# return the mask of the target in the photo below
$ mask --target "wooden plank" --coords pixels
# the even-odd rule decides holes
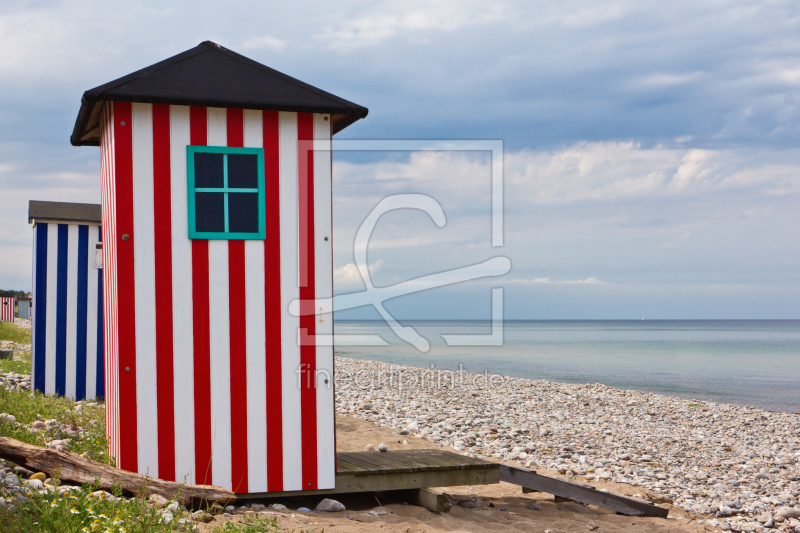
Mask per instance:
[[[442,493],[426,488],[411,491],[409,498],[413,504],[423,507],[433,512],[447,512],[451,507],[451,503],[446,495]]]
[[[609,509],[625,515],[633,516],[656,517],[666,518],[669,510],[636,499],[604,492],[572,482],[560,480],[539,475],[532,471],[519,468],[500,465],[500,479],[505,482],[552,494],[557,497],[593,505]]]
[[[400,452],[388,452],[407,461],[415,461],[434,466],[448,468],[468,469],[469,468],[482,468],[489,464],[495,464],[488,461],[474,458],[464,457],[448,452],[438,452],[434,450],[428,451],[426,449],[425,453],[418,453],[410,451]]]
[[[332,489],[309,491],[293,491],[243,494],[237,495],[240,499],[263,498],[271,498],[313,495],[327,495],[349,493],[387,491],[452,486],[481,485],[498,483],[500,479],[498,464],[492,464],[492,468],[460,470],[392,473],[383,471],[374,471],[370,474],[338,472],[336,476],[336,487]]]
[[[337,456],[336,462],[337,472],[348,472],[352,473],[353,472],[366,471],[366,469],[356,465],[354,465]]]
[[[357,456],[349,454],[338,454],[341,458],[352,465],[356,465],[364,469],[364,474],[374,474],[387,473],[391,470],[389,468],[381,467],[366,461]]]
[[[389,469],[393,471],[416,471],[418,468],[414,466],[412,462],[408,461],[404,461],[398,458],[394,458],[392,452],[359,452],[358,457],[361,460],[377,466],[383,468]]]

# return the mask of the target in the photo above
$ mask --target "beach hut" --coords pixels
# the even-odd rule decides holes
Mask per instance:
[[[112,451],[120,468],[164,479],[221,486],[243,493],[329,489],[335,485],[333,350],[322,338],[332,333],[332,316],[311,314],[299,317],[288,314],[289,303],[297,299],[311,301],[332,296],[331,173],[330,137],[366,115],[367,109],[276,71],[209,41],[195,48],[84,93],[71,141],[74,146],[101,146],[107,430]]]
[[[16,318],[31,320],[31,312],[32,308],[31,303],[32,302],[31,298],[18,298],[17,301],[17,305]]]
[[[33,226],[33,297],[34,310],[32,325],[31,380],[34,389],[46,394],[58,394],[79,400],[105,397],[103,310],[102,245],[100,205],[93,204],[29,201],[29,221]]]
[[[0,297],[0,321],[15,323],[15,309],[16,297]]]

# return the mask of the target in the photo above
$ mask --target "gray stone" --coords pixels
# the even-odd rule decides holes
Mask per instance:
[[[316,506],[316,511],[329,512],[340,512],[346,510],[345,506],[339,502],[333,499],[325,498]]]
[[[311,509],[310,509],[306,507],[300,507],[296,510],[300,512],[311,512]]]
[[[288,509],[285,505],[278,503],[273,504],[269,505],[269,509],[276,510],[284,510]]]
[[[776,516],[779,516],[788,519],[795,519],[800,518],[800,509],[788,508],[781,508],[776,512]]]
[[[528,503],[527,509],[534,510],[542,510],[542,508],[540,504],[538,503],[530,503],[529,505]]]

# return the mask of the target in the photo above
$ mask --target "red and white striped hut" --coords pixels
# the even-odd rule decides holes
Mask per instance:
[[[288,311],[290,301],[332,297],[331,156],[329,145],[332,135],[367,115],[368,110],[269,68],[209,41],[190,50],[84,93],[71,141],[74,146],[101,146],[107,432],[120,468],[164,479],[221,486],[243,493],[329,489],[335,486],[333,351],[314,336],[332,334],[332,315],[291,316]]]
[[[15,313],[16,297],[0,297],[0,322],[4,321],[14,323],[15,321]]]

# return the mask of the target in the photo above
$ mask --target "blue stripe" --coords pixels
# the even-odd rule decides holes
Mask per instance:
[[[98,268],[97,321],[97,352],[96,395],[97,399],[105,397],[104,360],[104,341],[103,288],[103,270]],[[99,229],[99,241],[102,241],[102,228]]]
[[[34,389],[45,393],[46,338],[47,264],[48,224],[37,223],[36,228],[35,240],[36,252],[35,281],[36,309],[33,326],[34,330]]]
[[[56,292],[57,296],[56,329],[56,394],[64,396],[65,392],[66,364],[67,318],[67,295],[68,245],[68,224],[58,224],[57,263],[57,285]]]
[[[88,314],[87,309],[88,287],[88,260],[89,252],[88,233],[89,227],[85,225],[78,225],[77,301],[76,334],[76,400],[84,400],[86,396],[87,339],[87,328]]]

